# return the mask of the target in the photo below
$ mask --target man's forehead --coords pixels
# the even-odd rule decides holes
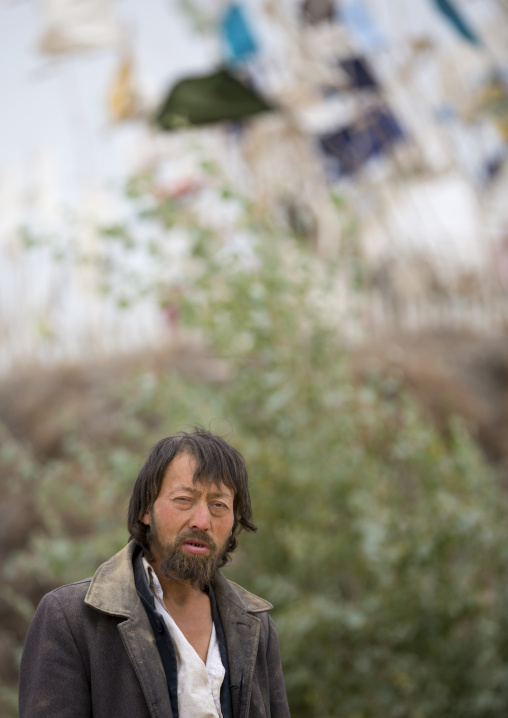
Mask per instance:
[[[218,477],[211,475],[207,475],[206,470],[199,476],[195,476],[198,462],[194,456],[186,452],[183,452],[176,455],[166,468],[165,477],[172,479],[175,483],[181,479],[183,483],[190,483],[201,491],[205,490],[209,493],[212,492],[235,495],[234,489],[227,486],[227,484]]]
[[[184,491],[196,495],[205,495],[209,497],[229,497],[234,498],[234,491],[228,487],[223,483],[217,483],[211,479],[210,481],[198,479],[194,481],[190,480],[185,480],[181,482],[171,482],[171,484],[168,488],[173,492]]]
[[[209,480],[205,479],[197,478],[192,484],[194,491],[201,493],[204,493],[218,495],[234,495],[234,491],[222,482],[217,482],[212,479]]]

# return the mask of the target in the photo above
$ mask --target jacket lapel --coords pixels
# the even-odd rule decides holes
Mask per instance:
[[[140,682],[148,707],[153,718],[172,718],[173,714],[171,708],[167,687],[166,677],[152,630],[143,606],[139,600],[131,617],[118,626],[124,645]]]
[[[127,546],[99,568],[93,578],[84,602],[103,613],[126,618],[117,626],[127,653],[140,682],[148,707],[153,718],[173,718],[167,687],[166,678],[153,633],[145,610],[140,600],[135,587],[132,565],[132,557],[135,546],[131,541]]]
[[[233,714],[233,718],[246,718],[250,702],[252,683],[258,648],[260,629],[260,619],[254,614],[268,610],[272,607],[269,603],[249,593],[240,587],[224,578],[219,572],[213,582],[213,586],[226,640],[228,656]]]

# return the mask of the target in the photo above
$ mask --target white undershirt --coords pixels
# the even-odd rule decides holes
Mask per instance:
[[[157,576],[144,556],[143,563],[149,584],[153,594],[156,608],[162,616],[173,641],[177,663],[178,702],[179,714],[181,718],[222,718],[220,699],[220,691],[225,673],[225,669],[221,660],[215,625],[212,623],[212,631],[205,664],[183,634],[164,604],[162,587]]]

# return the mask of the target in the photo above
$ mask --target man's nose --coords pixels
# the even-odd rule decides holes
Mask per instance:
[[[207,503],[197,503],[192,515],[189,521],[189,528],[195,528],[206,531],[210,529],[210,512]]]

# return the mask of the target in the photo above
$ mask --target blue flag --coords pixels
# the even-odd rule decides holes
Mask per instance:
[[[460,35],[471,43],[478,46],[483,44],[481,40],[471,27],[464,17],[455,6],[451,0],[433,0],[434,4],[453,26]]]
[[[257,52],[257,44],[253,36],[241,5],[237,3],[234,3],[229,6],[224,15],[221,22],[221,31],[227,47],[229,59],[235,62],[246,60]]]

